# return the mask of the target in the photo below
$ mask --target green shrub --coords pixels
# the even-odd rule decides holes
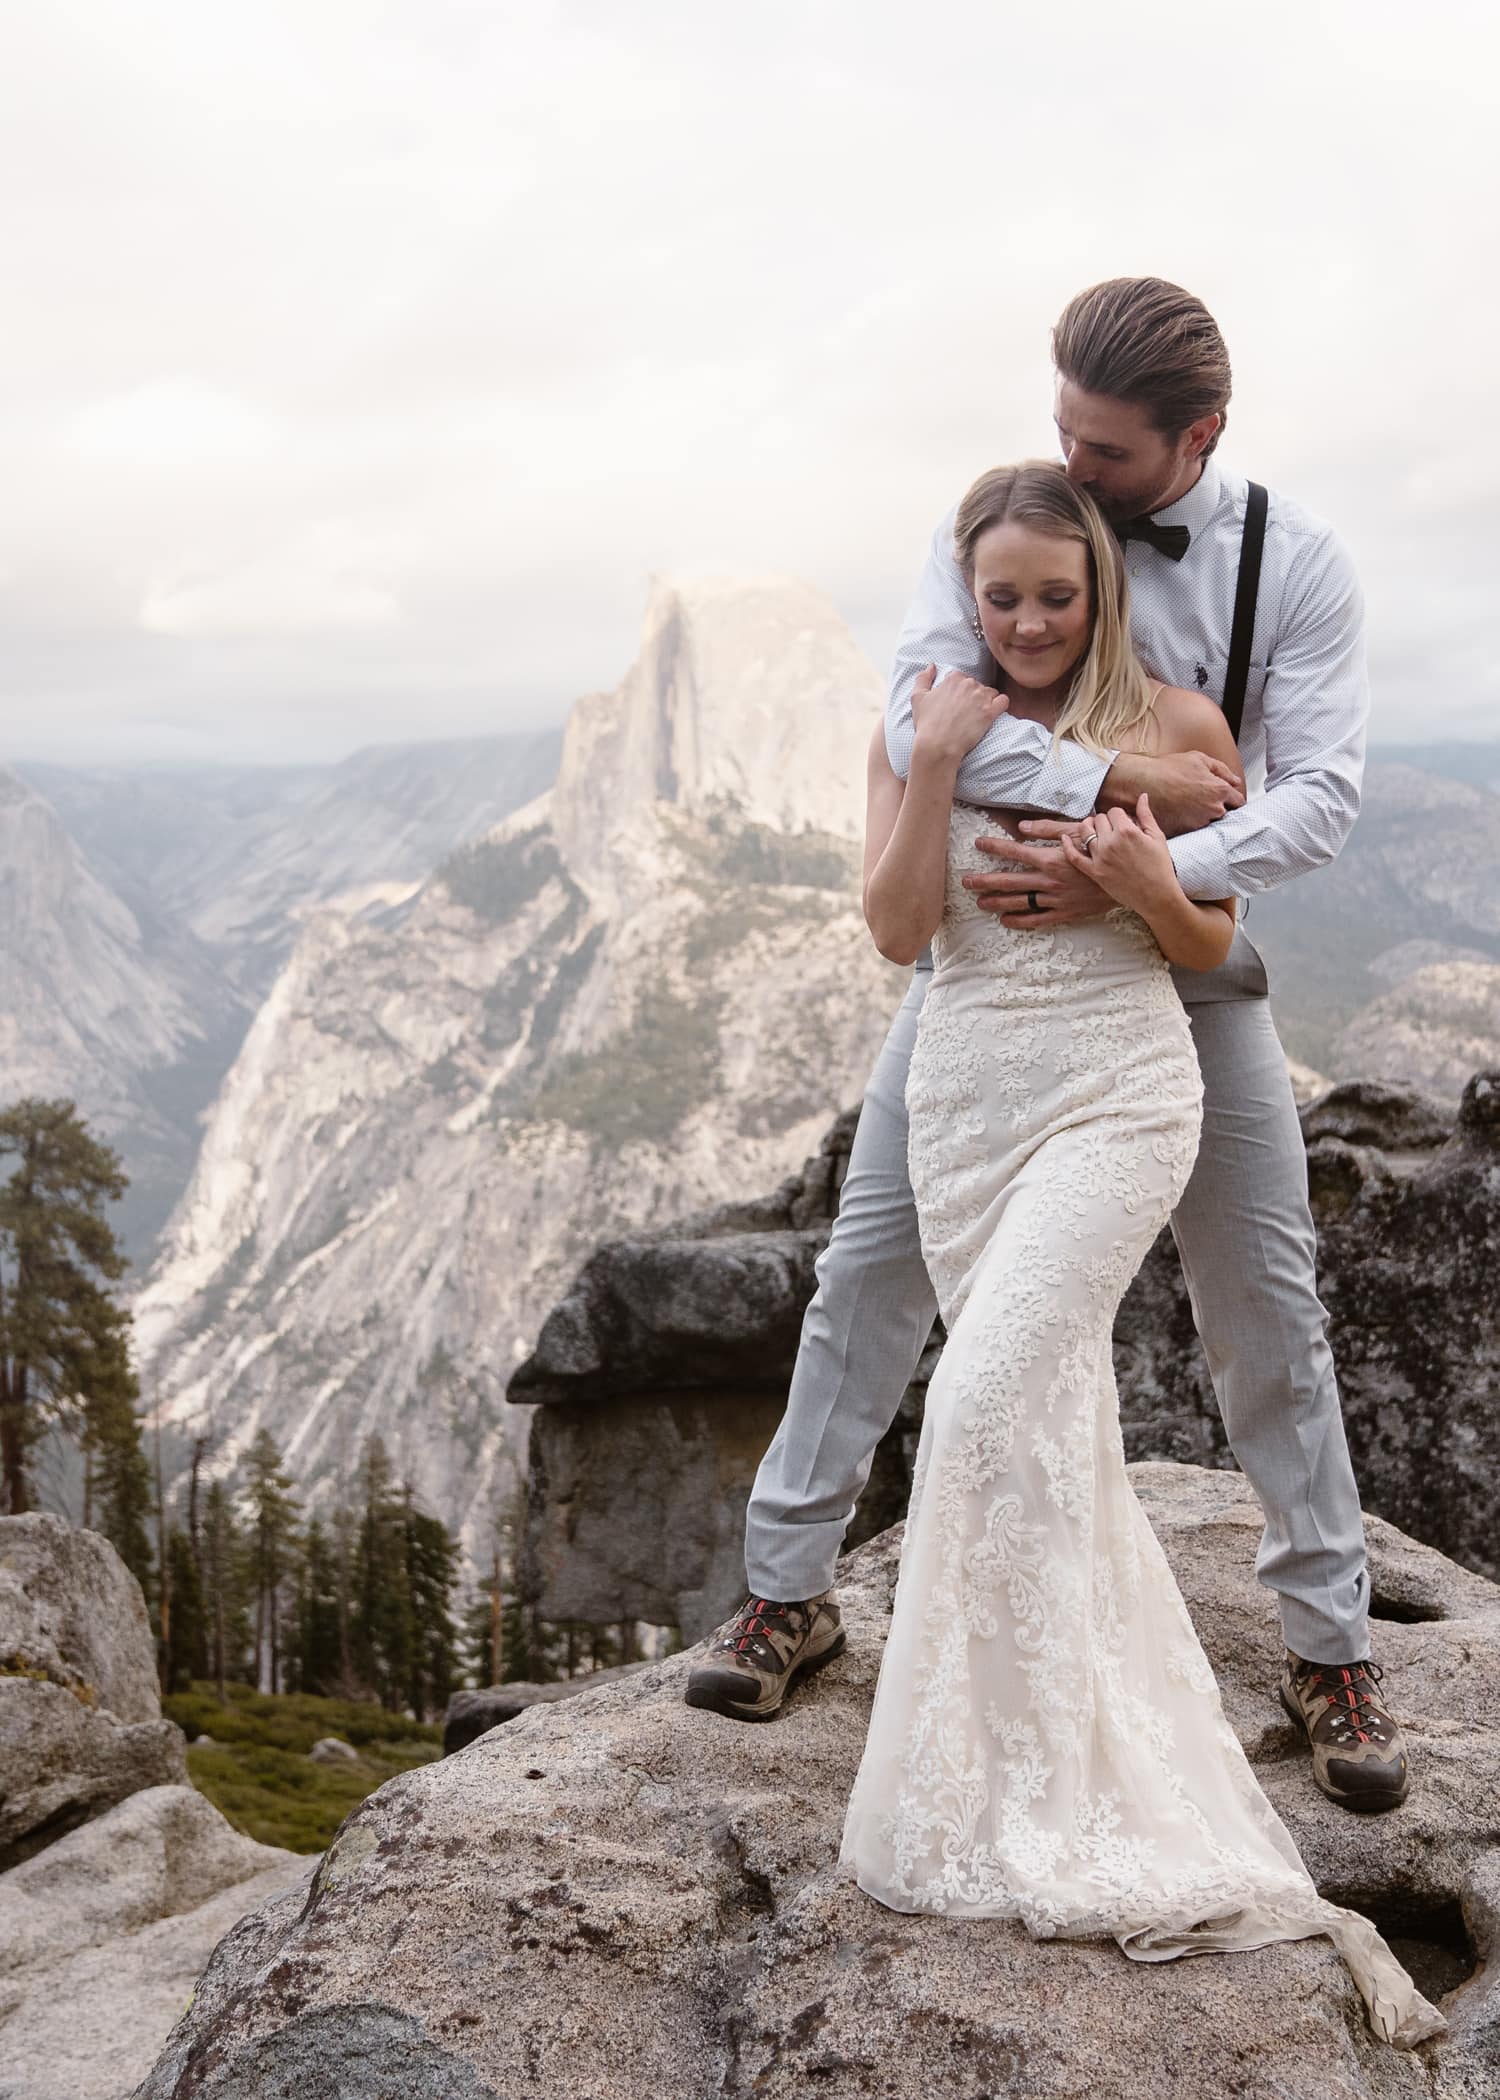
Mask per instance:
[[[385,1710],[372,1701],[333,1699],[310,1694],[263,1694],[244,1684],[229,1683],[227,1704],[220,1703],[213,1685],[195,1680],[191,1690],[163,1698],[163,1711],[189,1734],[210,1733],[221,1741],[256,1742],[306,1752],[320,1737],[338,1735],[357,1747],[415,1738],[440,1743],[441,1730]]]
[[[310,1694],[264,1695],[244,1685],[228,1685],[228,1699],[221,1705],[213,1686],[196,1681],[190,1690],[163,1698],[163,1710],[189,1738],[188,1767],[192,1781],[238,1829],[259,1841],[309,1853],[323,1852],[344,1817],[387,1779],[441,1756],[441,1730],[363,1702],[322,1698]],[[317,1739],[340,1736],[360,1752],[360,1763],[318,1764],[306,1755]],[[193,1738],[202,1733],[216,1738],[212,1745],[193,1747]]]

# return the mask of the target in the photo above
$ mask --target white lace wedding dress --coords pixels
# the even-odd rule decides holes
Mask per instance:
[[[924,1248],[949,1338],[926,1402],[891,1628],[840,1854],[866,1892],[894,1910],[1021,1920],[1033,1936],[1112,1935],[1131,1958],[1151,1961],[1327,1934],[1343,1954],[1381,2035],[1408,2045],[1443,2027],[1367,1919],[1323,1902],[1238,1745],[1174,1578],[1126,1476],[1110,1347],[1114,1310],[1188,1178],[1198,1139],[1202,1087],[1185,1015],[1151,932],[1129,912],[1052,932],[1012,932],[976,908],[959,875],[997,865],[973,844],[996,820],[959,805],[952,818],[947,902],[908,1082],[911,1169]]]

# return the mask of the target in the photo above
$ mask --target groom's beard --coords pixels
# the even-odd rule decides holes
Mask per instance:
[[[1110,523],[1115,524],[1149,515],[1167,506],[1182,475],[1181,464],[1170,460],[1167,471],[1158,474],[1152,483],[1139,484],[1125,492],[1118,488],[1106,489],[1095,480],[1078,483],[1094,500]],[[1201,460],[1197,471],[1203,471]]]
[[[1163,506],[1172,486],[1171,482],[1124,493],[1106,491],[1096,484],[1085,482],[1079,484],[1094,500],[1110,523],[1115,524],[1144,516]]]

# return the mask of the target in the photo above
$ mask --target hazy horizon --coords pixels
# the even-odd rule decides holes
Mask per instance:
[[[184,775],[214,771],[237,772],[288,772],[335,769],[370,753],[454,747],[485,741],[520,740],[562,731],[561,721],[458,736],[400,737],[372,740],[326,757],[290,759],[222,758],[171,756],[98,760],[0,751],[0,770],[7,767],[25,774],[32,771],[117,772]],[[1387,736],[1369,741],[1367,759],[1378,763],[1395,752],[1471,751],[1500,753],[1500,731],[1492,733],[1400,739]]]

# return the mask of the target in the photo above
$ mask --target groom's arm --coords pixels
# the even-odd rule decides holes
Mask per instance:
[[[1338,539],[1326,530],[1313,537],[1289,575],[1270,631],[1274,634],[1261,708],[1266,790],[1212,824],[1171,840],[1172,857],[1185,892],[1196,899],[1252,896],[1332,861],[1341,849],[1359,812],[1369,704],[1362,593],[1352,562]]]
[[[989,685],[996,679],[995,665],[974,627],[975,604],[953,555],[954,512],[949,513],[935,531],[924,570],[898,641],[886,717],[886,745],[892,768],[902,780],[908,776],[914,735],[911,696],[914,680],[929,664],[964,672]],[[979,806],[1051,810],[1064,817],[1082,817],[1094,809],[1114,754],[1101,756],[1065,739],[1054,750],[1051,732],[1039,724],[1004,713],[965,758],[957,774],[956,797]]]

